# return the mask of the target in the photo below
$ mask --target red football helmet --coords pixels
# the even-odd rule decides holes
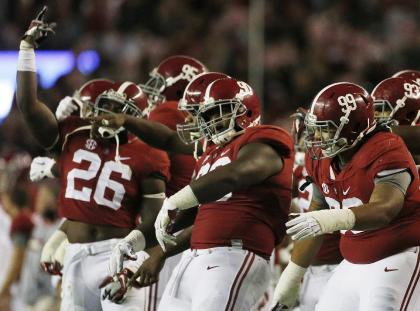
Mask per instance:
[[[215,80],[225,78],[229,78],[229,76],[223,73],[217,72],[204,72],[195,77],[186,87],[183,96],[179,102],[178,109],[181,110],[187,111],[194,115],[197,112],[200,105],[200,101],[203,99],[202,93],[203,95],[208,85]]]
[[[341,82],[329,85],[323,89],[316,95],[306,116],[305,123],[307,130],[307,135],[305,139],[305,145],[311,153],[314,158],[318,159],[328,157],[333,157],[340,152],[347,150],[355,146],[364,136],[375,128],[376,124],[374,117],[373,99],[364,88],[356,84],[348,82]]]
[[[88,117],[92,110],[95,103],[96,99],[99,95],[107,90],[111,89],[114,83],[113,81],[106,79],[94,79],[89,81],[82,85],[79,89],[75,91],[72,98],[79,108],[80,117]]]
[[[230,78],[225,74],[217,72],[205,72],[195,77],[187,86],[184,92],[183,98],[179,101],[178,108],[180,110],[188,112],[190,115],[189,122],[182,124],[177,125],[177,130],[180,137],[186,144],[192,143],[202,138],[198,125],[194,117],[195,117],[197,113],[203,99],[203,95],[208,85],[214,81],[218,79],[225,78]]]
[[[210,83],[204,92],[200,107],[197,113],[197,122],[201,132],[204,137],[216,144],[223,144],[228,142],[235,136],[248,127],[254,126],[260,124],[260,102],[253,90],[247,83],[230,78],[223,78]]]
[[[197,75],[208,70],[201,62],[194,58],[180,55],[179,55],[169,57],[164,60],[155,68],[151,71],[149,80],[143,85],[140,85],[147,94],[152,105],[155,105],[165,100],[171,101],[172,100],[177,100],[181,99],[187,84]]]
[[[404,78],[409,80],[413,80],[415,82],[419,85],[420,85],[420,71],[414,70],[403,70],[394,74],[392,77],[399,77]]]
[[[393,77],[381,81],[374,89],[371,94],[374,100],[375,114],[375,119],[379,122],[385,122],[396,121],[400,125],[416,125],[420,116],[420,85],[416,84],[413,80],[399,77]]]
[[[102,112],[109,113],[122,113],[139,117],[145,117],[148,113],[148,102],[147,97],[140,87],[132,82],[127,81],[125,82],[118,82],[113,84],[111,88],[100,94],[95,101],[94,110],[95,116]]]

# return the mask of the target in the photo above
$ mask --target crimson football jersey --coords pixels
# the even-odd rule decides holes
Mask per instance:
[[[196,162],[193,156],[174,153],[169,153],[170,167],[170,172],[171,178],[166,186],[166,194],[167,198],[190,183],[192,175]],[[181,124],[185,122],[186,114],[178,109],[178,101],[167,101],[156,106],[155,110],[152,110],[148,119],[165,125],[169,128],[176,131],[177,124]]]
[[[420,201],[419,178],[413,159],[400,137],[392,133],[380,131],[368,138],[352,158],[345,166],[342,171],[337,172],[331,164],[331,159],[313,160],[308,157],[306,159],[306,165],[309,174],[320,191],[324,196],[330,208],[349,208],[368,203],[375,185],[374,180],[378,173],[385,170],[408,168],[413,180],[407,190],[403,207],[395,219],[388,225],[380,229],[361,231],[345,231],[341,238],[340,247],[343,257],[350,262],[360,264],[375,262],[414,246],[418,246],[420,242]]]
[[[318,265],[328,263],[339,263],[342,259],[339,246],[340,238],[340,232],[336,232],[331,234],[325,234],[321,247],[313,261],[312,264]],[[306,168],[303,166],[297,165],[293,171],[293,176],[298,186],[298,190],[297,203],[302,212],[308,211],[312,197],[313,191],[313,184],[306,185],[306,188],[301,191],[299,187],[306,183],[306,177],[308,176]]]
[[[60,213],[62,217],[73,220],[95,225],[111,225],[117,227],[134,228],[136,219],[142,200],[142,194],[141,183],[143,179],[155,174],[167,179],[169,175],[169,161],[165,152],[152,148],[136,138],[130,138],[127,143],[119,145],[119,162],[115,160],[116,148],[114,143],[104,143],[90,138],[90,129],[82,127],[90,125],[87,121],[71,116],[59,123],[60,137],[59,143],[62,148],[59,164],[60,170]]]
[[[200,249],[221,246],[239,246],[266,257],[270,256],[275,246],[283,239],[285,232],[285,223],[288,217],[291,199],[292,174],[293,162],[293,143],[289,134],[284,130],[274,126],[254,126],[246,129],[244,133],[223,146],[210,145],[198,160],[194,174],[196,179],[221,166],[227,165],[236,159],[242,146],[252,142],[261,142],[269,144],[284,154],[283,169],[278,173],[258,184],[228,194],[214,202],[203,204],[199,207],[192,233],[191,244],[192,249]]]

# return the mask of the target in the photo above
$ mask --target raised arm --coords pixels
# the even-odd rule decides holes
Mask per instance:
[[[49,149],[55,144],[58,139],[58,124],[53,113],[48,107],[37,99],[37,81],[34,49],[40,41],[53,31],[54,24],[48,24],[43,21],[46,11],[45,7],[32,22],[22,41],[21,40],[19,55],[17,70],[17,83],[16,96],[17,104],[23,115],[27,124],[37,140],[44,148]]]

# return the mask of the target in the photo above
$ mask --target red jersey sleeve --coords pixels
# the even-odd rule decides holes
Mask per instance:
[[[379,132],[369,139],[369,143],[365,143],[361,150],[357,153],[353,163],[357,166],[368,169],[372,177],[375,177],[379,171],[403,168],[410,168],[413,161],[412,157],[402,139],[398,136],[390,132]]]
[[[170,178],[169,167],[170,169],[170,164],[168,156],[166,152],[151,147],[147,145],[143,145],[146,147],[142,150],[141,149],[142,156],[137,158],[138,160],[143,162],[143,164],[139,166],[139,178],[142,179],[152,175],[160,176],[164,178],[165,181],[168,181]]]
[[[82,130],[84,126],[85,127],[90,126],[90,125],[89,121],[79,118],[81,117],[75,116],[69,116],[69,117],[63,120],[58,123],[59,131],[58,149],[61,150],[67,139],[68,135],[71,135],[79,130]],[[86,131],[88,130],[87,128]]]
[[[271,126],[263,125],[261,126],[251,127],[246,129],[244,134],[240,136],[238,144],[236,144],[236,148],[239,149],[246,144],[254,142],[261,142],[266,143],[273,147],[282,157],[289,158],[293,157],[293,140],[288,132],[276,126]]]

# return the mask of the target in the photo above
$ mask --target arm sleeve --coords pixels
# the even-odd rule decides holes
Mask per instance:
[[[387,183],[391,184],[397,188],[405,195],[410,184],[412,179],[410,173],[406,170],[408,169],[399,169],[395,170],[388,170],[379,172],[376,176],[374,180],[375,184],[383,183]]]

